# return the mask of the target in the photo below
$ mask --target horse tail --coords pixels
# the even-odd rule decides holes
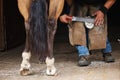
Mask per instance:
[[[47,12],[47,4],[46,0],[33,0],[32,5],[31,3],[30,14],[29,18],[30,26],[30,45],[31,43],[30,48],[31,53],[36,53],[41,57],[38,57],[42,60],[45,59],[45,58],[47,54],[48,46],[47,39],[48,41],[47,36],[47,20],[48,22],[47,17],[48,17]]]

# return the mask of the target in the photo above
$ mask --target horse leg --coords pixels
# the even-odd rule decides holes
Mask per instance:
[[[54,19],[50,21],[50,25],[48,27],[48,56],[46,58],[46,63],[47,67],[46,71],[47,75],[55,75],[56,71],[56,69],[54,65],[55,60],[53,56],[53,47],[54,37],[56,30],[57,27],[53,27],[55,26],[54,23],[55,25]]]
[[[64,0],[50,0],[49,11],[49,23],[47,29],[48,27],[48,55],[46,59],[46,63],[47,67],[46,72],[47,75],[55,75],[56,73],[56,69],[54,65],[55,60],[53,54],[53,48],[54,36],[56,32],[57,26],[57,20],[62,11],[64,4]],[[57,3],[59,4],[56,4]]]
[[[30,40],[29,37],[30,39],[29,34],[29,24],[26,20],[25,23],[26,35],[26,39],[25,48],[22,54],[23,61],[22,59],[22,61],[20,70],[20,74],[25,76],[26,75],[30,74],[30,68],[31,66],[29,60],[30,62],[31,55],[29,41]]]
[[[55,59],[53,58],[47,57],[46,60],[47,67],[46,72],[46,74],[51,76],[55,75],[56,71],[56,69],[54,65]]]

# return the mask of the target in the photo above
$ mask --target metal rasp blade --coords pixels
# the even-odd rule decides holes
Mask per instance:
[[[81,17],[77,17],[73,16],[72,19],[72,21],[78,21],[83,22],[94,23],[94,18],[87,17],[85,18]]]

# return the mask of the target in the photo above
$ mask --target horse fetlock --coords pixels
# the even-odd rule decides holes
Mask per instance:
[[[23,52],[22,55],[23,59],[29,60],[31,56],[31,53],[29,52]]]
[[[30,74],[30,70],[29,72],[31,66],[29,61],[31,56],[30,53],[26,52],[23,52],[22,56],[23,58],[21,65],[20,72],[20,74],[24,76]]]
[[[31,66],[29,61],[31,56],[30,52],[23,52],[22,55],[23,59],[21,64],[21,68],[29,69],[30,67]]]
[[[55,59],[53,58],[50,59],[49,57],[46,57],[46,65],[49,66],[54,65]]]
[[[56,71],[56,69],[54,65],[55,60],[56,59],[52,58],[51,59],[47,57],[46,60],[47,70],[46,71],[47,75],[55,75]]]
[[[21,68],[25,69],[23,68],[28,69],[31,67],[31,66],[29,62],[28,61],[24,61],[23,59],[21,66]]]

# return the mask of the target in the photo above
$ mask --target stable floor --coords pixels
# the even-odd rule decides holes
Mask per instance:
[[[77,65],[78,59],[78,57],[77,52],[75,48],[71,46],[70,45],[68,42],[55,42],[54,47],[54,54],[56,61],[55,60],[55,65],[57,69],[57,74],[54,76],[47,76],[45,73],[46,65],[44,64],[40,64],[39,62],[36,54],[34,55],[32,55],[31,62],[32,68],[31,68],[33,73],[31,75],[27,76],[21,76],[19,73],[20,66],[22,59],[21,54],[24,48],[24,45],[22,45],[4,52],[0,52],[0,80],[120,80],[120,44],[117,42],[112,42],[113,52],[112,54],[115,58],[116,59],[114,63],[105,63],[102,58],[101,52],[99,51],[93,51],[92,55],[91,56],[92,62],[89,66],[85,67],[80,67]]]

